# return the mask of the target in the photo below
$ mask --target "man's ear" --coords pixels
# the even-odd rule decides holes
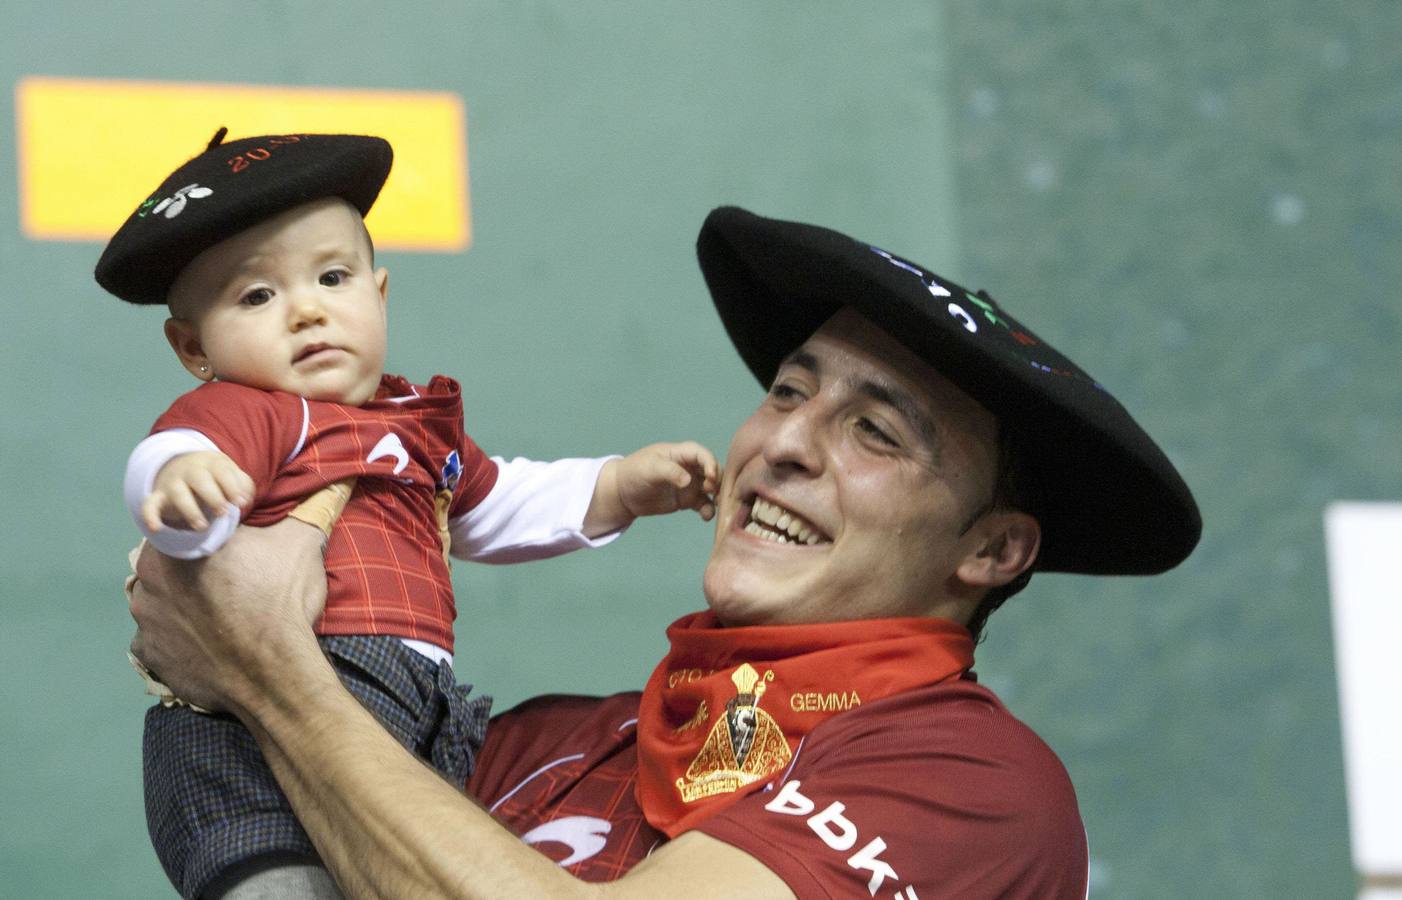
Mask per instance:
[[[184,367],[200,381],[211,381],[215,376],[212,367],[203,349],[197,330],[193,324],[186,320],[171,317],[164,322],[164,331],[168,341]]]
[[[1022,512],[1008,511],[987,514],[974,528],[976,540],[971,552],[965,557],[956,570],[959,578],[967,584],[986,590],[1003,586],[1014,580],[1035,562],[1040,545],[1040,525],[1034,517]]]

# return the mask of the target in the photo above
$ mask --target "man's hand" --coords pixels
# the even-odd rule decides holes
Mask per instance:
[[[719,478],[719,466],[713,454],[698,442],[651,444],[621,459],[610,460],[601,470],[585,522],[584,533],[595,536],[623,528],[639,516],[667,514],[685,509],[695,509],[707,522],[716,514],[713,496]]]
[[[130,649],[182,699],[206,708],[238,713],[268,699],[277,679],[295,677],[300,663],[325,664],[310,628],[325,602],[326,584],[322,553],[325,538],[318,529],[298,520],[290,519],[265,528],[241,526],[219,552],[205,559],[186,562],[172,559],[147,546],[140,557],[129,609],[139,628]]]
[[[215,451],[200,451],[181,454],[168,461],[158,472],[151,492],[141,506],[142,519],[149,532],[158,532],[164,526],[197,531],[207,528],[210,519],[223,515],[228,505],[243,508],[252,500],[254,485],[252,479],[225,454]]]

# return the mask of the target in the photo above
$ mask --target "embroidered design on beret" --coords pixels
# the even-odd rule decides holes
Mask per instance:
[[[173,218],[177,216],[184,210],[189,198],[198,199],[208,197],[214,193],[211,189],[195,184],[190,184],[176,191],[174,195],[159,202],[153,209],[151,213],[164,213],[166,218]]]
[[[980,330],[979,320],[1006,330],[1015,342],[1024,347],[1042,346],[1035,336],[1024,330],[999,308],[991,296],[981,290],[971,294],[955,286],[962,295],[961,299],[951,300],[945,310],[971,334],[978,334]],[[953,291],[941,283],[939,277],[872,245],[869,249],[895,266],[916,276],[931,296],[938,299],[955,297]],[[1024,357],[1034,370],[1050,375],[1078,379],[1100,390],[1106,390],[1103,386],[1078,368],[1057,368],[1038,361],[1037,354],[1029,350]]]

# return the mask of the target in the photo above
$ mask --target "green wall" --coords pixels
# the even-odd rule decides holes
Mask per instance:
[[[13,84],[27,74],[457,91],[467,106],[474,245],[461,255],[383,253],[392,274],[391,367],[418,378],[443,370],[465,381],[470,431],[491,452],[545,457],[626,450],[658,438],[697,437],[720,451],[758,396],[710,310],[691,247],[704,212],[722,202],[835,226],[989,291],[1112,388],[1162,442],[1198,494],[1208,524],[1201,550],[1177,572],[1152,580],[1043,576],[991,622],[980,674],[1063,756],[1081,793],[1097,897],[1342,897],[1352,895],[1320,517],[1327,501],[1402,497],[1395,351],[1402,323],[1393,289],[1402,269],[1402,12],[1384,0],[1327,6],[1295,0],[1173,4],[948,0],[944,3],[383,3],[102,4],[62,1],[8,9],[0,58],[0,354],[12,388],[1,402],[0,457],[10,475],[2,566],[0,894],[19,897],[152,897],[169,893],[146,839],[140,799],[140,718],[146,703],[123,657],[131,629],[119,588],[133,531],[118,496],[124,455],[173,396],[190,386],[160,336],[158,312],[121,305],[90,280],[98,244],[31,243],[17,229]],[[645,520],[611,549],[523,567],[457,566],[460,606],[459,673],[506,704],[548,690],[605,692],[639,685],[660,654],[662,625],[696,606],[709,529],[693,519]]]

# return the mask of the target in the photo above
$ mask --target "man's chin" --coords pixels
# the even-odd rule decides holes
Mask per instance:
[[[707,605],[724,627],[753,624],[752,619],[756,613],[755,588],[744,583],[751,580],[745,577],[743,572],[737,573],[719,554],[713,553],[703,574],[703,591]]]
[[[703,576],[703,590],[708,605],[723,625],[729,627],[789,624],[803,620],[805,599],[818,587],[808,569],[794,566],[775,566],[773,560],[756,560],[747,554],[718,551],[709,560]]]
[[[718,623],[721,627],[730,628],[735,628],[767,624],[772,624],[748,615],[736,615],[712,605],[711,610],[716,614]]]
[[[755,611],[752,604],[744,602],[735,592],[713,588],[708,570],[704,591],[708,608],[715,614],[719,623],[726,628],[752,624]]]
[[[768,597],[761,599],[757,596],[741,593],[707,592],[707,604],[723,627],[737,627],[788,624],[791,604]]]

